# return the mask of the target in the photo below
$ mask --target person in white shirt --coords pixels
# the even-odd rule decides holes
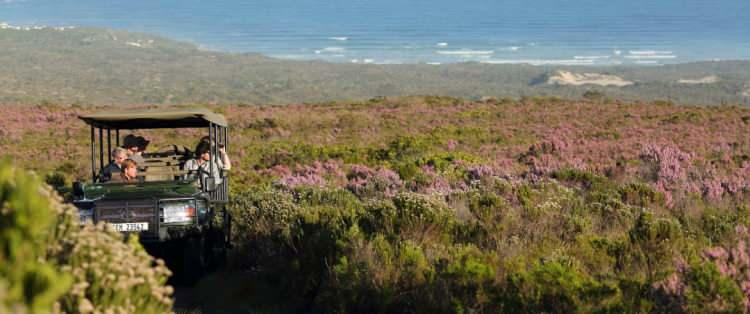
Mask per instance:
[[[211,148],[208,142],[201,141],[197,146],[195,152],[195,158],[187,161],[184,166],[184,170],[188,171],[186,178],[188,178],[192,175],[200,175],[201,180],[212,175],[215,179],[216,184],[221,184],[223,180],[222,175],[222,171],[229,170],[229,166],[230,162],[228,156],[223,148],[219,149],[220,154],[223,155],[221,159],[214,158],[214,163],[210,162],[212,157],[210,152]]]
[[[230,170],[231,168],[231,162],[225,150],[224,145],[220,144],[219,145],[219,150],[220,158],[215,158],[214,161],[215,162],[219,163],[219,168],[223,169],[224,170]],[[209,136],[205,136],[199,141],[211,144],[211,148],[215,147],[215,142],[214,142],[210,140]]]

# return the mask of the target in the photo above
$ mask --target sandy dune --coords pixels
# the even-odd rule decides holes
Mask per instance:
[[[718,76],[714,75],[710,75],[702,78],[696,79],[682,79],[678,80],[678,83],[683,84],[711,84],[716,83],[720,80]]]
[[[606,74],[590,73],[574,73],[566,71],[559,71],[554,75],[549,77],[547,81],[548,84],[564,85],[575,85],[573,86],[586,85],[613,86],[622,87],[632,85],[634,84],[634,82],[622,79],[621,77]]]

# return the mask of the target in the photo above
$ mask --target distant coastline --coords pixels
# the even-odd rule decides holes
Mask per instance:
[[[230,53],[257,53],[273,58],[285,60],[322,61],[340,64],[419,64],[440,65],[472,62],[484,64],[525,64],[541,66],[656,66],[732,60],[750,60],[750,44],[739,50],[734,47],[706,50],[709,45],[705,47],[681,47],[678,41],[653,42],[646,40],[649,35],[645,33],[643,43],[622,45],[591,42],[592,48],[584,48],[587,45],[544,42],[532,39],[503,41],[476,39],[469,41],[464,39],[436,37],[421,37],[405,42],[368,38],[361,34],[351,34],[344,30],[317,34],[295,35],[286,40],[284,36],[258,33],[247,33],[239,29],[214,30],[209,23],[206,34],[216,33],[217,39],[195,34],[188,31],[156,31],[152,29],[126,26],[112,28],[138,32],[157,33],[162,36],[192,43],[202,50]],[[4,21],[1,28],[20,30],[38,30],[44,28],[61,29],[79,27],[88,27],[83,24],[70,24],[75,26],[59,26],[49,27],[33,23],[21,23],[17,25]],[[14,3],[19,6],[32,4]],[[728,53],[735,50],[734,55]],[[697,49],[703,52],[690,50]]]
[[[357,62],[335,63],[318,60],[291,60],[275,58],[256,53],[230,53],[203,49],[195,44],[147,34],[108,29],[75,27],[18,27],[4,23],[0,30],[0,61],[8,70],[0,73],[0,103],[123,104],[241,103],[278,104],[363,99],[386,96],[433,95],[469,98],[504,97],[519,98],[533,96],[573,98],[595,95],[601,100],[642,101],[663,100],[686,104],[718,105],[723,104],[750,104],[750,61],[714,61],[664,65],[659,67],[631,65],[603,66],[580,64],[575,62],[560,64],[531,60],[523,64],[504,62],[485,62],[401,64],[378,65],[373,59],[362,59]],[[627,51],[628,55],[641,56],[642,61],[669,55],[669,51]],[[467,53],[487,56],[487,51],[449,50],[454,54]],[[578,57],[570,61],[605,58],[601,56]],[[343,42],[343,38],[332,39]]]

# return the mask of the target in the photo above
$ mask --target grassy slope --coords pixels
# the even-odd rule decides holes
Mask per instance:
[[[604,68],[513,65],[493,65],[470,63],[435,66],[431,65],[370,65],[334,64],[316,61],[292,61],[272,59],[255,54],[231,54],[198,50],[195,46],[149,35],[97,29],[70,29],[62,32],[53,30],[20,31],[0,29],[0,103],[38,103],[44,101],[59,103],[116,104],[209,102],[214,103],[263,103],[315,102],[342,99],[363,99],[378,96],[415,95],[442,95],[460,97],[546,95],[577,97],[591,89],[602,91],[608,96],[620,99],[670,99],[684,103],[735,103],[748,102],[742,94],[750,80],[750,62],[732,61],[689,64],[651,68],[647,67],[610,67]],[[562,87],[533,83],[560,69],[581,72],[612,73],[638,82],[635,86],[623,88],[605,87]],[[702,77],[716,74],[722,79],[719,83],[691,86],[674,83],[677,79]],[[134,47],[126,42],[140,43],[143,47]]]

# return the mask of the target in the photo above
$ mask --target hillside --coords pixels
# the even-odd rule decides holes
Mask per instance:
[[[576,98],[591,90],[613,99],[632,100],[649,100],[660,99],[691,104],[750,103],[750,61],[728,61],[685,64],[656,67],[596,67],[505,65],[471,63],[438,65],[418,64],[401,65],[337,64],[318,61],[297,61],[273,59],[256,54],[234,54],[201,50],[195,45],[150,35],[111,30],[83,28],[67,29],[13,29],[0,27],[0,103],[30,104],[46,102],[66,104],[118,104],[253,103],[257,104],[315,102],[343,99],[366,99],[378,96],[437,95],[470,98],[492,96],[517,98],[526,95],[547,95]],[[599,84],[595,81],[572,82],[550,80],[561,73],[573,77],[613,77],[633,84]]]

